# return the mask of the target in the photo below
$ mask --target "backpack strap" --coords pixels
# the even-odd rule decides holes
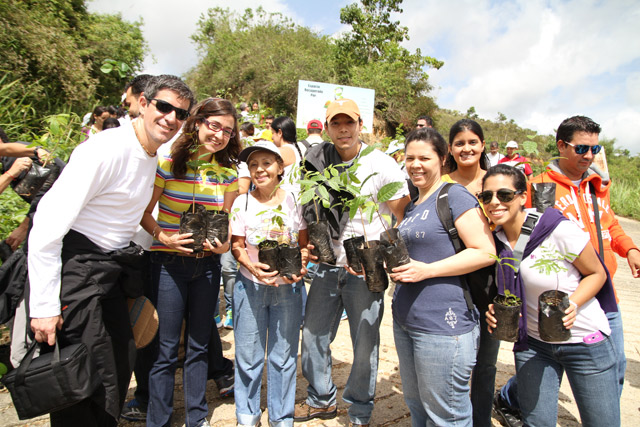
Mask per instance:
[[[307,149],[311,148],[311,145],[306,139],[304,140],[298,141],[303,144],[306,148]]]
[[[515,274],[517,274],[520,266],[525,248],[530,238],[531,234],[537,223],[542,214],[538,212],[528,212],[527,216],[521,230],[519,237],[513,250],[513,267]]]
[[[604,250],[603,245],[602,232],[600,220],[599,207],[597,201],[597,197],[594,184],[590,180],[589,185],[592,201],[594,217],[598,239],[599,249],[599,253],[602,259],[604,259]]]
[[[456,253],[458,253],[465,249],[464,245],[460,239],[458,231],[455,227],[448,197],[448,193],[453,183],[446,182],[438,192],[436,204],[436,210],[439,218],[443,226],[447,232],[454,247]],[[473,303],[468,283],[464,275],[460,275],[460,279],[463,284],[463,292],[465,300],[467,304],[467,307],[471,312],[475,307]]]

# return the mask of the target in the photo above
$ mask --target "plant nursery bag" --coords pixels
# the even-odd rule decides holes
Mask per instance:
[[[28,350],[19,367],[3,377],[2,381],[9,390],[18,416],[21,420],[32,418],[63,409],[90,397],[101,384],[101,377],[98,375],[85,343],[72,344],[61,349],[57,340],[53,351],[33,358],[38,343],[34,341]]]

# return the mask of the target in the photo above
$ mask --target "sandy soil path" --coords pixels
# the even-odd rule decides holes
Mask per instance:
[[[620,300],[625,334],[625,351],[628,361],[625,385],[621,402],[622,426],[640,426],[640,279],[633,279],[625,259],[618,258],[619,267],[614,280]],[[381,352],[375,406],[371,426],[410,426],[409,413],[402,396],[402,386],[399,373],[392,329],[390,288],[385,297],[385,313],[381,330]],[[348,321],[343,321],[332,347],[333,363],[333,377],[338,389],[338,417],[333,420],[303,423],[296,426],[348,426],[349,420],[346,411],[346,405],[340,398],[351,367],[352,356]],[[215,384],[210,380],[207,395],[212,426],[236,426],[234,399],[219,399]],[[579,415],[566,376],[562,385],[559,401],[559,426],[580,426]],[[47,416],[25,422],[18,420],[9,395],[5,390],[0,395],[0,426],[49,426]],[[514,372],[513,355],[510,344],[503,344],[499,354],[496,388],[502,386]],[[182,399],[182,370],[178,369],[176,377],[175,412],[173,427],[183,426],[184,410]],[[636,243],[640,245],[640,222],[627,219],[619,218],[621,225]],[[233,334],[231,330],[220,330],[226,357],[232,358],[234,353]],[[302,400],[306,395],[307,384],[298,367],[297,400]],[[131,427],[144,424],[122,422],[118,425]],[[266,390],[263,382],[262,401],[266,407]],[[262,425],[269,425],[266,411],[262,417]],[[135,380],[131,380],[130,395],[135,387]],[[493,425],[500,426],[499,421],[494,416]]]

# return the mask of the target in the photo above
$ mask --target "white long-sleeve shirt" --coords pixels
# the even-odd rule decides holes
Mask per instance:
[[[56,182],[41,200],[34,218],[29,240],[28,264],[30,284],[30,315],[35,318],[52,317],[61,313],[60,302],[61,258],[62,240],[70,229],[83,234],[104,251],[113,251],[127,246],[132,238],[152,195],[157,159],[146,154],[135,135],[132,123],[101,132],[75,149],[67,165]]]

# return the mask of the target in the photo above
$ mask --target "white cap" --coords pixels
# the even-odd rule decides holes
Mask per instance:
[[[515,141],[511,140],[506,144],[506,148],[518,148],[518,143]]]
[[[240,161],[246,162],[251,154],[256,151],[260,150],[273,152],[275,154],[279,157],[281,157],[280,151],[277,146],[273,143],[269,141],[265,140],[259,140],[252,146],[250,146],[242,150],[238,157]]]
[[[385,153],[386,154],[390,155],[400,150],[404,150],[404,145],[402,144],[397,140],[392,140],[389,144],[389,145]]]

